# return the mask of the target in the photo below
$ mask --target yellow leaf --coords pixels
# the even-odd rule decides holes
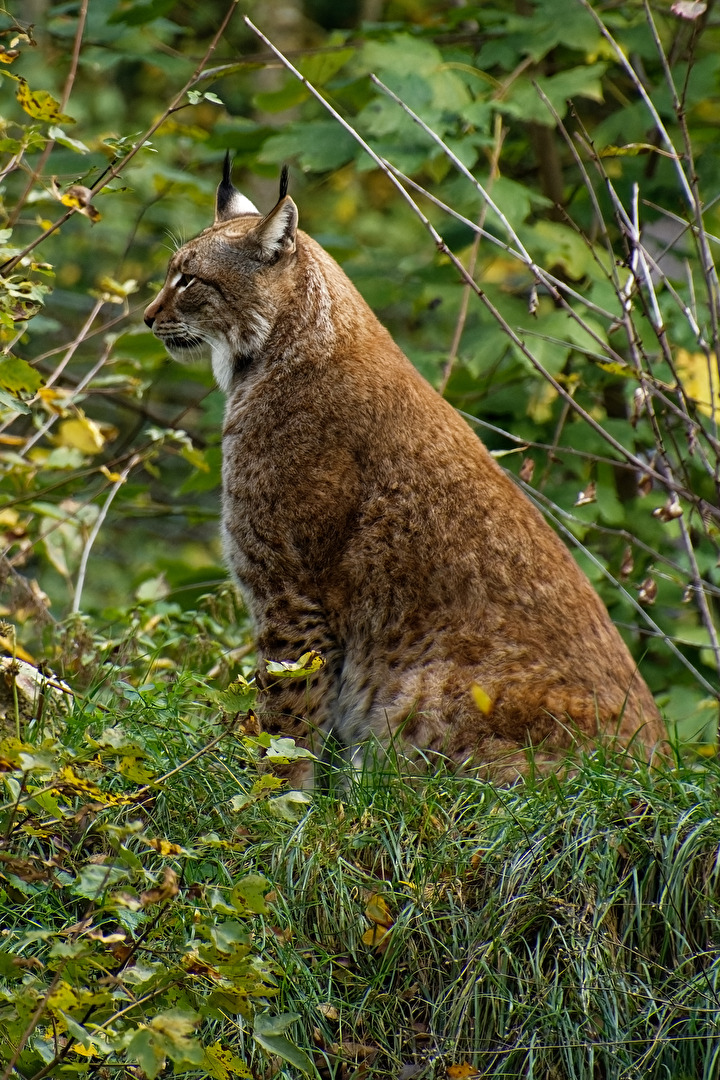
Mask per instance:
[[[60,388],[49,386],[41,386],[37,393],[39,400],[52,411],[58,413],[62,412],[63,407],[62,402],[67,398],[67,392]]]
[[[185,854],[185,849],[177,844],[161,838],[145,838],[144,842],[150,847],[157,851],[164,856]]]
[[[62,981],[48,997],[48,1004],[52,1010],[62,1010],[66,1011],[78,1007],[78,999],[72,987],[66,982]]]
[[[527,408],[527,414],[536,424],[545,424],[552,416],[552,405],[559,394],[550,383],[544,381],[537,384],[532,393]]]
[[[104,465],[99,469],[107,479],[114,483],[118,481],[122,478],[122,474],[110,470]]]
[[[34,665],[36,660],[24,649],[19,644],[11,642],[7,637],[0,635],[0,645],[9,655],[13,655],[18,659]]]
[[[89,1058],[101,1056],[101,1051],[98,1049],[91,1043],[87,1047],[76,1041],[72,1047],[73,1052],[81,1056]]]
[[[720,386],[716,358],[713,353],[709,359],[703,352],[691,353],[687,350],[679,348],[675,357],[676,368],[686,395],[697,403],[699,410],[710,417],[720,412]]]
[[[383,951],[387,944],[387,940],[389,936],[391,928],[375,925],[365,931],[362,937],[362,943],[370,947],[374,947]]]
[[[24,111],[34,119],[55,123],[59,122],[74,123],[73,118],[64,114],[60,110],[60,104],[46,91],[32,91],[24,78],[17,76],[12,76],[18,83],[18,88],[16,92],[17,99]]]
[[[383,897],[378,894],[373,894],[368,901],[365,910],[365,916],[374,923],[387,928],[393,925],[394,920]]]
[[[492,699],[483,688],[477,683],[473,683],[470,688],[474,703],[478,709],[483,715],[487,715],[491,712],[494,703]]]
[[[456,1065],[452,1065],[447,1068],[447,1075],[450,1080],[475,1080],[475,1078],[480,1078],[481,1074],[477,1071],[475,1067],[466,1062],[462,1062]]]
[[[85,454],[95,454],[101,451],[105,444],[105,439],[99,425],[88,417],[82,415],[76,418],[65,420],[60,424],[59,433],[56,441],[59,445],[78,449]]]

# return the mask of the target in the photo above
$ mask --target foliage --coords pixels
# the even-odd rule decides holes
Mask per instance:
[[[0,528],[4,669],[0,870],[0,1051],[6,1076],[159,1074],[163,1066],[199,1075],[437,1076],[504,1075],[714,1076],[716,1061],[715,763],[718,669],[718,291],[716,269],[720,29],[700,0],[660,8],[638,1],[535,0],[457,5],[410,0],[249,4],[262,39],[229,4],[192,9],[169,0],[81,0],[76,6],[38,2],[34,28],[6,12],[0,19],[0,200]],[[295,753],[289,740],[260,737],[252,726],[252,646],[247,619],[227,588],[216,532],[222,403],[208,370],[174,366],[142,323],[142,310],[164,275],[169,246],[207,226],[225,149],[234,152],[236,180],[262,208],[275,201],[279,163],[288,160],[303,225],[335,255],[419,369],[475,423],[488,445],[574,549],[638,658],[672,729],[694,749],[674,771],[624,771],[600,755],[570,777],[508,792],[439,775],[418,786],[397,774],[342,781],[333,798],[286,792],[268,768]],[[21,702],[15,661],[50,667],[35,701]],[[321,657],[287,657],[276,675],[302,678]]]
[[[717,851],[720,840],[717,763],[689,766],[622,762],[600,749],[571,772],[509,789],[439,771],[420,780],[380,754],[364,775],[333,774],[334,794],[287,793],[268,767],[293,755],[289,739],[262,759],[251,710],[253,687],[239,678],[222,692],[198,677],[199,654],[189,654],[187,670],[177,669],[175,645],[185,628],[166,618],[151,676],[141,641],[132,633],[116,644],[115,659],[85,643],[90,690],[57,712],[49,695],[45,707],[0,742],[2,850],[0,854],[0,1076],[159,1076],[167,1062],[174,1073],[194,1077],[391,1077],[556,1076],[571,1079],[715,1075],[717,1070],[718,956]],[[204,662],[219,662],[220,647]]]
[[[310,1072],[310,1061],[285,1033],[295,1017],[267,1009],[280,992],[281,971],[275,959],[259,948],[256,923],[274,918],[267,900],[271,884],[260,872],[247,872],[247,838],[237,808],[272,795],[280,783],[267,773],[251,779],[261,740],[244,735],[235,707],[252,705],[254,690],[242,681],[219,693],[187,670],[166,675],[174,666],[169,647],[154,681],[137,679],[147,661],[138,638],[124,641],[124,666],[113,665],[111,682],[101,671],[102,653],[95,653],[96,682],[69,710],[46,687],[45,706],[0,741],[4,802],[0,807],[0,904],[3,932],[0,948],[0,1065],[5,1076],[76,1076],[102,1065],[122,1062],[124,1071],[135,1065],[151,1080],[171,1062],[175,1072],[198,1071],[217,1080],[253,1075],[238,1053],[248,1054],[238,1030],[253,1046]]]

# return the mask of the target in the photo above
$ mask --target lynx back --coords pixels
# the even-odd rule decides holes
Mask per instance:
[[[597,594],[558,537],[499,466],[463,419],[415,370],[334,260],[297,226],[297,210],[282,180],[279,203],[265,216],[233,188],[227,159],[213,224],[173,255],[164,287],[144,314],[147,322],[177,360],[209,350],[217,382],[227,395],[223,442],[223,533],[228,564],[240,587],[256,627],[263,724],[304,739],[316,752],[331,731],[353,761],[360,761],[369,737],[472,764],[505,781],[522,771],[527,745],[550,762],[581,737],[615,736],[648,751],[663,738],[662,724],[651,694]],[[316,649],[324,663],[309,680],[275,680],[267,676],[265,660],[293,660]]]

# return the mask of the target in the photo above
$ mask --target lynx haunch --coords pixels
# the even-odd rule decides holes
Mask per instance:
[[[330,731],[357,763],[370,736],[479,766],[505,781],[522,769],[527,745],[548,762],[581,737],[614,736],[648,751],[664,737],[654,700],[598,596],[559,538],[494,460],[464,420],[416,371],[334,260],[298,226],[284,171],[279,202],[265,217],[233,187],[227,158],[213,225],[175,252],[164,287],[145,312],[145,321],[178,361],[209,350],[216,380],[227,396],[223,441],[223,528],[226,556],[256,625],[263,726],[304,738],[317,753]],[[294,660],[309,650],[318,650],[325,663],[310,680],[275,680],[266,675],[264,660]]]

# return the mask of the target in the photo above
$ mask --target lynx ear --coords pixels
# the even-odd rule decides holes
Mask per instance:
[[[263,259],[268,262],[275,262],[281,255],[291,253],[295,250],[298,219],[298,213],[296,205],[288,195],[284,195],[273,209],[259,224],[253,231],[262,253]]]
[[[215,223],[228,221],[243,214],[260,214],[252,202],[235,189],[231,179],[232,167],[229,150],[225,155],[223,170],[223,178],[217,189]]]

